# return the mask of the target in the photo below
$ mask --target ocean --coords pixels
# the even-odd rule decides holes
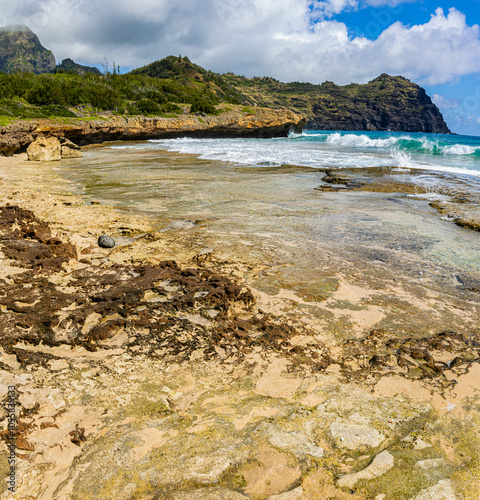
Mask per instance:
[[[170,151],[199,155],[200,158],[225,161],[248,165],[278,165],[287,164],[307,166],[312,168],[337,167],[367,167],[394,166],[442,171],[480,176],[480,137],[475,137],[456,135],[386,132],[347,132],[325,131],[307,131],[301,134],[293,134],[288,137],[268,140],[246,139],[195,139],[155,140],[141,147],[164,148]]]
[[[435,283],[443,289],[456,289],[464,283],[479,281],[480,263],[480,236],[478,231],[457,226],[451,216],[443,214],[431,206],[431,202],[452,203],[468,199],[460,208],[479,220],[480,180],[480,138],[452,135],[374,132],[307,131],[287,138],[261,139],[225,139],[183,138],[107,144],[100,148],[86,149],[84,158],[63,163],[55,169],[69,184],[69,189],[89,200],[97,200],[125,211],[149,215],[159,231],[174,231],[198,240],[198,248],[208,248],[223,256],[268,264],[270,271],[254,285],[272,293],[282,288],[299,289],[314,295],[319,283],[319,273],[330,255],[343,262],[418,281]],[[393,174],[398,184],[406,182],[420,186],[418,190],[353,190],[323,191],[325,171],[329,169],[348,170],[349,174],[377,171],[382,173],[382,167],[389,167],[387,178]]]

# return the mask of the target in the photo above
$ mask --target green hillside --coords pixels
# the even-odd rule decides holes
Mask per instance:
[[[42,46],[37,36],[27,26],[7,26],[0,29],[0,72],[11,73],[22,71],[32,72],[38,74],[55,71],[55,59],[53,53]]]
[[[215,95],[219,100],[235,104],[245,104],[247,101],[244,95],[233,86],[221,75],[206,70],[198,65],[191,63],[188,57],[181,57],[169,56],[165,58],[138,69],[131,71],[130,74],[135,75],[144,75],[161,79],[172,79],[187,86],[202,89],[202,91]]]
[[[86,73],[93,73],[99,76],[103,73],[95,67],[86,66],[76,63],[70,58],[62,59],[62,63],[56,66],[56,72],[73,73],[83,75]]]
[[[387,130],[450,133],[439,110],[433,103],[423,88],[403,77],[383,74],[366,84],[351,84],[340,87],[332,82],[326,82],[320,85],[299,82],[283,83],[268,77],[250,79],[231,74],[227,74],[222,77],[231,85],[244,94],[252,104],[271,107],[285,107],[304,114],[308,119],[307,128],[333,130]]]

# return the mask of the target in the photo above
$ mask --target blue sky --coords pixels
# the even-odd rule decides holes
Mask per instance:
[[[406,77],[423,86],[439,107],[453,132],[480,136],[480,0],[450,2],[443,0],[134,0],[0,0],[0,25],[25,24],[38,34],[43,45],[52,50],[58,61],[69,57],[80,63],[101,67],[104,61],[114,62],[124,70],[143,65],[171,54],[188,55],[190,59],[206,68],[221,73],[230,71],[247,76],[271,76],[283,81],[307,81],[318,83],[329,80],[339,84],[368,82],[383,72]]]

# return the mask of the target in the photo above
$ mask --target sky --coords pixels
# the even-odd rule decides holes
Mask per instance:
[[[219,73],[232,72],[249,77],[270,76],[284,82],[301,81],[320,83],[329,80],[341,85],[353,82],[366,83],[382,73],[404,76],[424,87],[442,112],[451,131],[480,137],[480,0],[445,1],[441,0],[118,0],[0,0],[0,25],[25,24],[37,34],[45,47],[52,50],[58,62],[68,57],[82,64],[93,65],[103,70],[105,63],[119,65],[122,72],[147,64],[171,54],[188,56],[192,62]]]

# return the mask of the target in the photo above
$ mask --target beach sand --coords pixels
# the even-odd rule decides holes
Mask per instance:
[[[269,291],[257,286],[259,276],[268,272],[268,263],[249,260],[235,250],[211,251],[199,235],[183,230],[159,232],[147,217],[137,216],[75,197],[51,164],[27,163],[24,155],[0,159],[1,214],[0,391],[5,402],[11,385],[17,389],[16,498],[59,499],[267,499],[412,499],[480,499],[480,380],[479,305],[475,291],[454,294],[370,264],[346,261],[344,255],[326,254],[324,272],[328,280],[319,295],[287,287]],[[8,473],[7,413],[3,411],[0,469]],[[113,249],[100,249],[95,242],[100,234],[111,234],[119,244]],[[1,483],[0,498],[13,498],[6,482]]]

